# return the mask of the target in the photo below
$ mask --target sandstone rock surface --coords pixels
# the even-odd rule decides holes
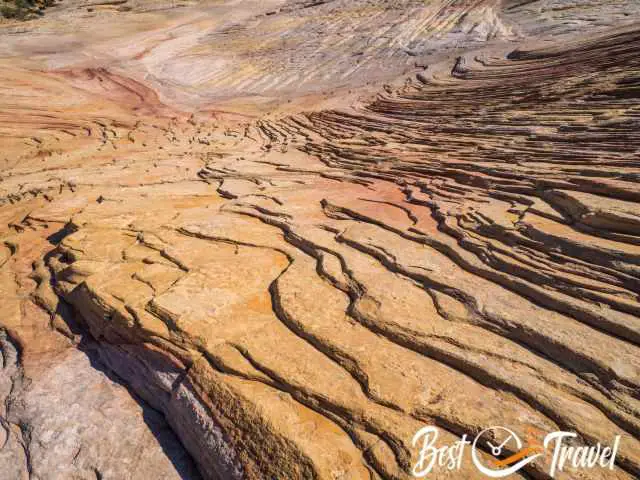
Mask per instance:
[[[8,479],[199,479],[408,479],[419,452],[410,441],[423,425],[439,426],[441,446],[494,425],[508,426],[524,439],[530,426],[541,432],[575,431],[578,445],[595,445],[622,436],[614,469],[565,469],[554,478],[632,479],[640,476],[640,7],[632,1],[391,0],[144,1],[93,2],[68,0],[48,8],[42,19],[0,23],[0,367],[0,472]],[[512,478],[549,478],[549,455],[528,465]],[[483,478],[467,457],[458,472],[435,471],[429,478]]]

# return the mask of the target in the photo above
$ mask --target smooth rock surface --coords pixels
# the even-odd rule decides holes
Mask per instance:
[[[339,0],[315,1],[90,2],[70,0],[48,8],[42,19],[0,25],[0,273],[2,373],[0,379],[1,467],[9,478],[406,479],[418,457],[411,438],[423,425],[438,425],[441,446],[494,425],[508,426],[524,439],[531,426],[540,432],[576,431],[578,445],[608,444],[622,436],[614,469],[564,469],[555,478],[631,479],[640,476],[640,12],[637,2]],[[549,478],[550,454],[526,466],[513,478]],[[466,455],[459,472],[436,471],[428,478],[482,478]]]

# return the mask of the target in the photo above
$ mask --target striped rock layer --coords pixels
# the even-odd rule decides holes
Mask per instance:
[[[0,350],[0,466],[10,479],[263,479],[409,479],[420,454],[412,436],[426,424],[439,427],[438,447],[499,424],[523,438],[562,430],[576,432],[575,447],[620,442],[613,468],[564,468],[555,479],[632,479],[640,476],[640,16],[637,2],[340,0],[314,1],[91,2],[73,0],[49,7],[42,19],[0,23]],[[482,478],[466,449],[457,472],[436,466],[428,478]],[[549,479],[552,457],[549,450],[512,477]],[[480,460],[491,465],[491,447],[480,443]],[[509,444],[504,457],[518,452]]]

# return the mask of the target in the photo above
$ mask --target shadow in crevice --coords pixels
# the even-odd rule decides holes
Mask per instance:
[[[63,228],[55,232],[47,237],[47,241],[53,245],[56,246],[66,237],[76,231],[76,228],[71,223],[67,223]]]
[[[104,347],[94,339],[79,315],[74,308],[60,297],[55,313],[65,322],[68,332],[59,331],[73,340],[77,348],[86,355],[92,367],[103,374],[113,383],[126,389],[130,396],[141,406],[143,421],[157,440],[159,445],[166,456],[171,462],[180,478],[184,480],[203,480],[196,464],[168,423],[162,412],[155,409],[135,392],[128,384],[111,369],[101,357],[101,351]],[[54,280],[52,275],[52,286],[55,292]]]
[[[194,461],[170,426],[162,413],[154,408],[140,396],[102,360],[100,352],[101,347],[99,343],[85,335],[77,348],[87,355],[92,367],[101,372],[114,383],[125,388],[142,409],[144,422],[157,440],[164,453],[171,462],[179,475],[184,480],[203,480]]]
[[[127,383],[105,364],[101,357],[100,349],[102,348],[100,344],[94,340],[85,331],[80,342],[77,346],[88,358],[92,367],[103,374],[112,382],[126,389],[131,396],[140,406],[142,410],[144,422],[157,440],[164,453],[173,465],[176,471],[183,480],[202,480],[196,464],[168,423],[163,414],[138,395]]]

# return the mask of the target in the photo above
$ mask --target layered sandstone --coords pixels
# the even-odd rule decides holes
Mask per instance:
[[[506,425],[525,439],[529,426],[541,432],[575,430],[580,446],[622,438],[614,470],[562,471],[555,478],[636,478],[640,473],[640,54],[639,9],[635,2],[373,1],[105,2],[68,1],[49,9],[43,19],[0,26],[0,168],[0,288],[4,313],[0,321],[2,424],[5,437],[0,462],[11,478],[252,478],[309,479],[409,478],[418,453],[410,440],[423,425],[439,426],[442,446],[493,425]],[[550,457],[545,455],[518,473],[524,478],[548,478]],[[482,478],[469,460],[458,473],[434,472],[433,478]]]

